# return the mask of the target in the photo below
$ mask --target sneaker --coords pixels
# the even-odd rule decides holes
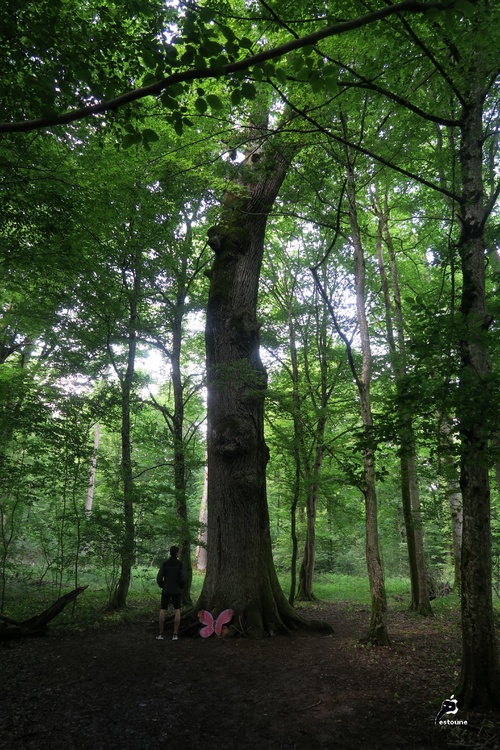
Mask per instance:
[[[177,633],[174,633],[172,637],[172,640],[176,641],[177,639],[178,641],[178,637]]]
[[[158,640],[163,640],[163,636],[164,635],[160,634],[155,638]]]

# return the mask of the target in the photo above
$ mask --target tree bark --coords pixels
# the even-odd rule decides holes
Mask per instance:
[[[460,348],[461,364],[459,387],[459,421],[461,440],[461,460],[460,483],[463,501],[462,578],[462,640],[463,650],[461,676],[456,694],[464,708],[500,708],[500,676],[492,604],[490,502],[488,443],[492,432],[489,419],[490,405],[488,342],[489,320],[486,307],[484,223],[486,219],[482,171],[483,155],[483,132],[482,121],[485,92],[482,86],[487,77],[477,60],[469,71],[469,85],[462,113],[462,134],[460,156],[462,172],[461,233],[459,244],[463,282],[461,304]]]
[[[208,516],[207,515],[207,488],[208,480],[206,467],[205,467],[203,488],[199,514],[199,519],[200,529],[198,535],[198,545],[196,549],[196,566],[197,570],[203,572],[206,570],[207,560],[207,552],[206,548],[207,540],[207,536],[206,529]]]
[[[266,492],[266,467],[269,455],[264,438],[264,402],[267,378],[259,353],[259,325],[256,317],[258,288],[267,219],[291,161],[293,150],[268,139],[258,158],[250,157],[241,169],[241,178],[234,194],[227,193],[220,223],[209,230],[209,243],[216,256],[211,271],[206,327],[208,410],[207,440],[208,446],[208,553],[206,577],[197,607],[217,612],[231,606],[240,630],[252,637],[281,633],[305,623],[288,603],[280,587],[273,563]]]

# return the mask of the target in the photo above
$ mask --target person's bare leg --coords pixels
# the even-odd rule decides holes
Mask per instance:
[[[165,615],[165,611],[164,609],[160,609],[159,618],[159,636],[163,635],[164,625]]]
[[[180,624],[181,617],[181,613],[180,609],[175,609],[174,612],[174,634],[178,635],[178,632]]]

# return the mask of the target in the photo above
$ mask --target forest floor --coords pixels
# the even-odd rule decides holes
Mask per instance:
[[[157,641],[157,613],[122,624],[75,634],[52,630],[48,637],[32,638],[0,645],[0,747],[4,750],[143,750],[159,747],[213,750],[281,749],[312,750],[336,748],[350,750],[429,750],[435,748],[500,748],[500,727],[493,716],[454,714],[442,718],[469,722],[465,726],[433,724],[443,700],[450,698],[457,681],[460,658],[459,620],[424,619],[398,611],[391,611],[389,623],[392,646],[368,649],[358,643],[368,628],[369,609],[353,604],[330,603],[302,609],[304,615],[329,620],[335,631],[333,635],[303,634],[259,640],[185,637],[173,642],[167,633],[164,641]]]

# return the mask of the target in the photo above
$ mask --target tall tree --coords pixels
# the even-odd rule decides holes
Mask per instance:
[[[354,360],[351,355],[349,359],[360,398],[360,408],[363,427],[363,455],[364,473],[363,492],[365,500],[366,526],[366,556],[371,596],[371,620],[366,640],[381,645],[386,645],[390,642],[387,630],[387,602],[379,541],[378,522],[378,507],[375,476],[375,448],[373,430],[373,415],[371,402],[372,356],[369,327],[366,305],[366,267],[365,254],[358,217],[358,203],[355,164],[356,159],[350,148],[345,147],[348,212],[350,231],[353,248],[356,308],[362,359],[359,374],[354,364]],[[342,115],[342,129],[345,138],[347,135],[346,116]]]
[[[281,590],[273,564],[265,482],[268,451],[264,437],[264,402],[266,375],[259,353],[259,325],[257,321],[257,296],[267,220],[296,149],[285,134],[269,139],[267,107],[254,110],[247,157],[230,192],[226,193],[220,222],[209,231],[209,243],[216,254],[210,275],[206,331],[208,401],[207,443],[208,447],[208,557],[206,575],[198,606],[222,611],[229,603],[248,633],[254,637],[281,632],[300,623]],[[279,127],[285,131],[289,116],[285,111]]]
[[[418,487],[416,439],[410,407],[405,396],[405,383],[408,373],[407,358],[399,276],[393,240],[389,225],[388,193],[386,189],[382,203],[373,195],[373,203],[378,222],[377,235],[377,256],[386,315],[387,337],[396,386],[399,396],[396,401],[398,412],[398,427],[400,443],[401,491],[406,533],[412,589],[412,609],[423,615],[431,615],[432,611],[429,598],[428,576],[425,562]],[[390,275],[386,271],[383,250],[384,242],[389,253]]]
[[[108,339],[108,352],[114,369],[119,380],[121,395],[121,477],[123,485],[123,496],[124,524],[121,548],[121,573],[109,603],[110,609],[121,609],[125,607],[131,578],[131,573],[134,561],[135,537],[134,509],[137,493],[133,474],[131,424],[131,416],[137,352],[138,318],[141,298],[143,270],[142,248],[140,246],[141,238],[135,237],[135,227],[131,224],[129,242],[131,246],[121,264],[122,283],[127,307],[127,317],[124,323],[125,364],[123,369],[118,363],[117,357],[112,347],[115,332],[110,329]]]

